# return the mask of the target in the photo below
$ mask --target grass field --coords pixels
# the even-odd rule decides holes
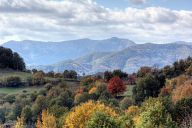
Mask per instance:
[[[20,77],[22,81],[24,81],[33,74],[25,72],[14,71],[12,70],[4,70],[0,69],[0,80],[2,80],[8,77],[12,76],[16,76]]]
[[[29,87],[15,88],[8,88],[4,87],[6,88],[0,88],[0,94],[16,94],[21,93],[19,94],[24,93],[24,90],[28,92],[26,93],[35,92],[33,91],[38,91],[44,87]]]
[[[127,89],[124,93],[123,96],[132,96],[132,92],[133,88],[135,85],[127,85]]]

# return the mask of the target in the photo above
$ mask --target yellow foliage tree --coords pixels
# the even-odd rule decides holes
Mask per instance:
[[[15,124],[14,128],[24,128],[25,127],[24,122],[24,118],[23,117],[19,118],[18,116],[17,121]]]
[[[88,120],[90,119],[94,112],[98,111],[99,112],[103,112],[111,117],[117,117],[117,112],[116,114],[115,110],[110,107],[106,106],[102,103],[98,102],[89,101],[87,102],[82,104],[76,107],[75,107],[73,111],[69,113],[65,120],[65,124],[63,128],[85,128],[85,126]]]
[[[38,118],[36,127],[39,128],[56,128],[56,118],[46,110],[43,110],[42,115],[42,117],[40,121],[40,118]],[[41,121],[42,120],[42,123]]]

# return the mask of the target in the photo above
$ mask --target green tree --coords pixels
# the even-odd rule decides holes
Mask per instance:
[[[101,112],[95,112],[91,117],[89,121],[87,122],[86,127],[87,128],[120,128],[116,120],[105,113]]]
[[[140,103],[145,99],[151,96],[152,97],[157,97],[160,91],[161,86],[160,88],[159,84],[160,84],[158,80],[153,76],[150,74],[146,75],[145,77],[141,78],[136,82],[136,86],[133,89],[133,97],[136,103]]]
[[[136,128],[174,128],[176,127],[176,123],[172,120],[171,115],[168,113],[163,105],[163,104],[159,99],[155,98],[150,98],[144,102],[141,108],[140,119],[139,123],[137,125],[136,123]]]

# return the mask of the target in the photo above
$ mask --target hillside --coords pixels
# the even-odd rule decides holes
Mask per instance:
[[[109,39],[99,40],[83,39],[67,41],[57,42],[48,42],[32,41],[28,40],[20,41],[10,41],[3,44],[4,47],[11,48],[12,50],[17,52],[24,58],[25,62],[28,66],[31,65],[46,65],[56,63],[60,61],[62,61],[72,59],[76,59],[83,56],[93,53],[98,52],[114,52],[119,51],[127,47],[134,45],[136,45],[134,42],[127,39],[122,39],[114,37]]]
[[[131,46],[123,50],[116,52],[111,52],[93,53],[89,55],[84,56],[74,60],[66,61],[62,61],[51,65],[45,66],[36,66],[34,67],[38,69],[41,69],[47,72],[52,70],[57,72],[61,72],[66,69],[71,69],[78,71],[79,73],[83,73],[83,72],[87,74],[104,71],[107,70],[120,69],[127,72],[134,72],[138,70],[141,66],[147,66],[158,67],[160,68],[167,65],[171,64],[175,61],[181,59],[187,58],[187,57],[192,55],[192,46],[187,44],[188,43],[181,43],[159,44],[155,44],[147,43],[145,44],[140,44],[133,46]]]

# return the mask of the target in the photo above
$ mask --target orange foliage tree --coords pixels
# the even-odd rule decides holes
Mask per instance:
[[[116,95],[125,91],[126,90],[126,86],[124,85],[122,80],[118,77],[116,77],[118,76],[114,77],[111,79],[110,80],[108,84],[108,90],[112,95]]]
[[[177,88],[173,90],[172,99],[174,103],[175,103],[183,98],[187,98],[192,96],[192,81],[190,80],[186,82],[184,82],[186,83],[180,86],[176,87]]]

